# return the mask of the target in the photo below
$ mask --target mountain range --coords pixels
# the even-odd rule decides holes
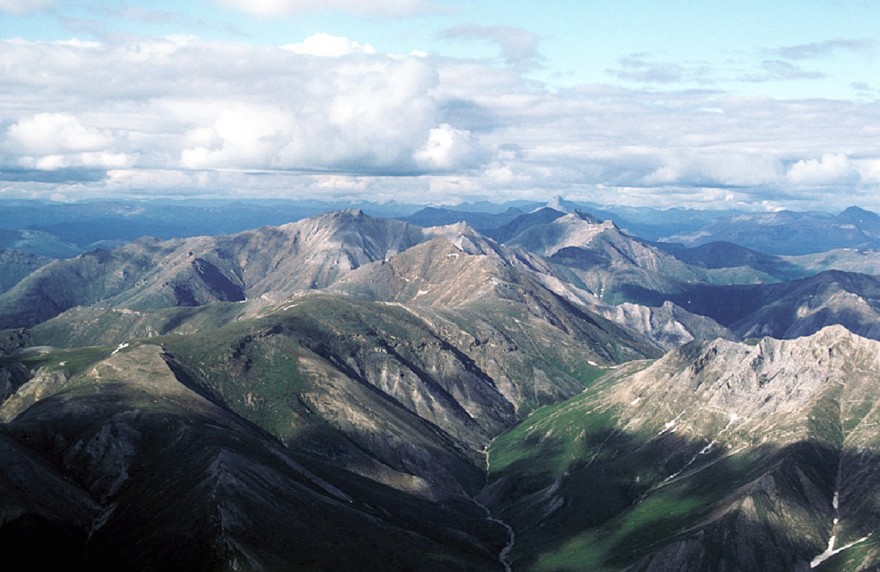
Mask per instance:
[[[6,280],[0,299],[0,471],[0,542],[5,554],[30,555],[33,569],[137,569],[714,570],[870,569],[880,565],[876,495],[880,306],[872,213],[853,208],[833,217],[861,246],[829,237],[834,250],[802,254],[815,247],[758,250],[754,241],[676,244],[637,236],[579,204],[557,199],[547,206],[518,204],[494,213],[484,205],[409,213],[395,220],[348,209],[227,234],[139,239],[53,260],[15,249],[0,257]],[[723,224],[765,225],[769,219],[738,214]],[[771,219],[809,228],[811,218],[777,214]]]

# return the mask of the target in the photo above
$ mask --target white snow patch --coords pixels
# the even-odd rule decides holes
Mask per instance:
[[[843,551],[869,539],[871,534],[836,549],[834,547],[836,540],[836,536],[832,535],[829,540],[829,545],[823,553],[815,557],[810,563],[810,568],[815,568],[831,557]]]
[[[129,342],[125,342],[120,344],[119,344],[117,348],[111,353],[111,355],[115,355],[116,354],[123,349],[124,349],[130,346]]]

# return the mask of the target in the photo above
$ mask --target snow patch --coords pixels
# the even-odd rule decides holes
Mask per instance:
[[[111,353],[111,355],[115,355],[116,354],[123,349],[124,349],[130,346],[131,345],[127,342],[123,342],[125,343],[120,343],[116,349]]]
[[[872,536],[869,533],[868,535],[836,549],[834,547],[836,540],[836,536],[832,535],[829,539],[829,545],[823,553],[815,557],[810,563],[810,568],[815,568],[820,565],[826,560],[839,553],[858,544],[867,540]]]

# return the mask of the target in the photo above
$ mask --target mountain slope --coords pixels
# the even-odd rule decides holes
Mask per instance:
[[[613,569],[661,570],[718,568],[776,570],[809,569],[811,563],[833,569],[848,561],[847,569],[869,569],[880,564],[880,544],[873,534],[880,522],[880,506],[874,493],[879,483],[880,408],[875,399],[880,377],[880,344],[832,326],[811,337],[790,341],[764,340],[754,346],[724,341],[688,344],[649,366],[622,367],[565,404],[540,410],[521,425],[496,440],[490,449],[490,483],[482,495],[517,532],[512,557],[517,568],[538,570]]]
[[[97,356],[76,373],[48,354],[43,365],[63,374],[52,384],[35,380],[40,387],[26,386],[1,407],[7,423],[0,437],[0,447],[20,461],[0,469],[4,515],[11,515],[10,491],[25,499],[44,499],[42,507],[19,503],[18,515],[0,521],[0,539],[8,559],[43,557],[24,552],[38,539],[17,546],[13,541],[25,531],[47,534],[41,541],[64,540],[57,558],[52,567],[110,570],[124,566],[133,568],[254,570],[297,569],[501,569],[496,556],[506,537],[503,528],[485,519],[477,507],[440,507],[373,483],[316,459],[287,450],[261,430],[181,384],[165,353],[157,346],[135,345]]]
[[[0,252],[0,293],[4,292],[12,287],[21,280],[42,266],[50,262],[49,258],[16,250],[2,249]]]
[[[725,287],[697,285],[678,295],[670,297],[672,301],[695,313],[708,316],[745,337],[773,336],[779,338],[793,338],[814,333],[826,326],[839,324],[860,335],[874,339],[880,338],[880,281],[873,276],[837,271],[828,271],[807,278],[778,284],[730,286]]]
[[[809,272],[800,268],[795,264],[779,256],[770,255],[727,242],[712,242],[689,248],[681,248],[673,250],[672,254],[678,259],[689,264],[713,269],[726,268],[748,267],[775,280],[787,280],[806,276]],[[663,247],[663,242],[657,245]]]

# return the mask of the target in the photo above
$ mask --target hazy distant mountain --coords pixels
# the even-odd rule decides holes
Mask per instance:
[[[779,256],[770,255],[727,242],[712,242],[689,248],[670,248],[662,243],[656,243],[658,247],[668,251],[677,258],[689,264],[712,269],[747,267],[776,280],[784,280],[803,277],[811,273],[801,268],[795,263]]]
[[[687,284],[722,283],[753,283],[765,281],[766,275],[748,267],[726,268],[709,268],[687,264],[668,253],[621,231],[612,221],[599,222],[587,213],[576,213],[553,218],[543,224],[528,224],[523,231],[509,239],[505,243],[546,257],[555,264],[568,270],[568,281],[582,288],[608,303],[634,302],[658,307],[671,294],[682,290]]]
[[[875,213],[852,207],[837,215],[827,213],[782,211],[773,213],[743,214],[730,217],[721,217],[693,232],[668,236],[662,240],[669,242],[676,242],[691,246],[721,241],[732,243],[762,252],[779,255],[797,255],[814,253],[839,248],[880,248],[880,221]]]
[[[835,270],[874,275],[880,275],[880,251],[876,250],[848,249],[836,249],[820,253],[782,258],[787,262],[794,265],[807,274],[814,274],[828,270]]]
[[[42,266],[50,262],[49,258],[16,250],[0,249],[0,293],[9,289],[21,280]]]
[[[72,307],[105,301],[109,304],[136,309],[199,305],[219,301],[241,301],[248,297],[267,296],[282,299],[297,290],[326,287],[349,270],[369,262],[382,259],[425,239],[419,228],[398,221],[368,217],[360,211],[342,211],[278,227],[266,227],[233,235],[169,240],[142,239],[112,251],[96,250],[73,259],[53,262],[31,275],[0,297],[0,327],[32,326]]]
[[[80,254],[83,250],[75,244],[66,241],[52,234],[36,230],[27,229],[21,230],[0,228],[0,249],[11,250],[45,258],[68,258]]]
[[[410,215],[400,218],[400,220],[422,227],[443,226],[463,222],[480,231],[488,231],[504,225],[523,214],[522,210],[512,207],[500,213],[476,211],[468,211],[437,207],[426,207]]]
[[[547,408],[496,440],[490,449],[490,479],[482,498],[514,529],[516,541],[511,554],[514,569],[597,569],[674,570],[697,569],[799,570],[823,563],[836,569],[871,569],[880,565],[880,547],[874,534],[880,524],[880,511],[873,492],[880,484],[880,458],[874,450],[880,438],[876,425],[880,412],[876,398],[880,376],[880,345],[833,326],[807,338],[790,341],[764,340],[754,346],[724,341],[688,344],[647,367],[622,369],[602,379],[566,404]]]
[[[557,209],[548,207],[544,207],[529,213],[524,214],[503,225],[487,233],[492,237],[500,242],[505,242],[533,227],[547,224],[552,222],[565,215],[566,213]]]

